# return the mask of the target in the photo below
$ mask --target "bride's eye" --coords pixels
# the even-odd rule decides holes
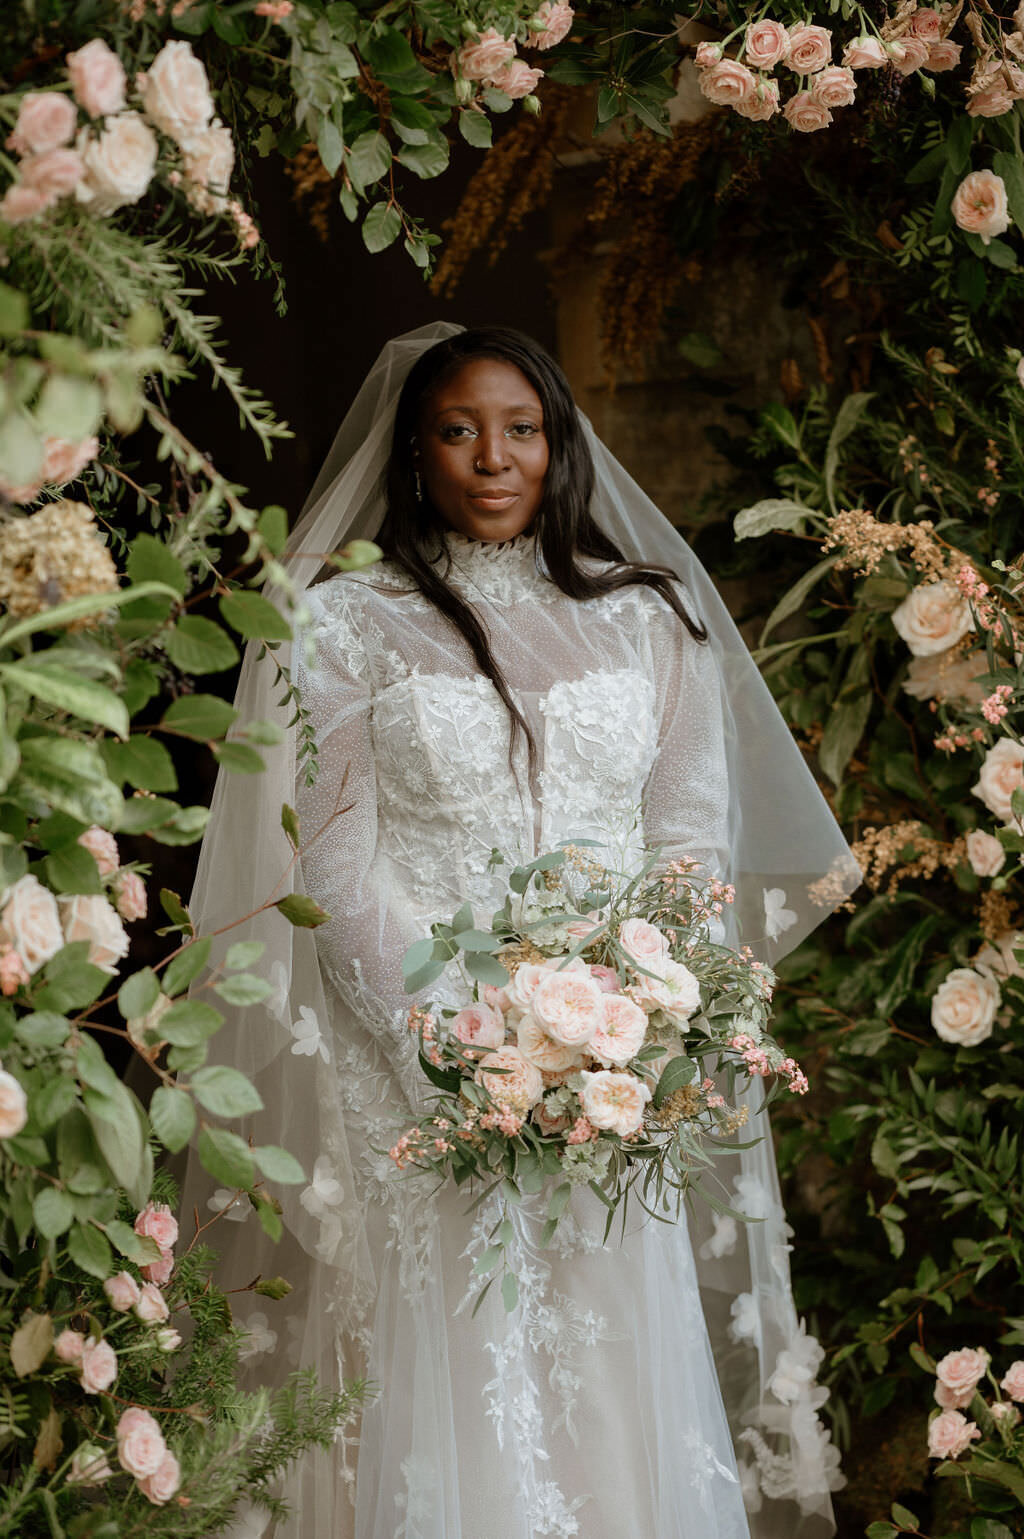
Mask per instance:
[[[511,425],[506,431],[511,434],[518,437],[526,438],[534,436],[541,431],[537,425],[526,421],[522,421]]]
[[[441,427],[440,436],[444,442],[454,441],[466,436],[471,436],[475,435],[475,430],[467,424],[452,423]]]

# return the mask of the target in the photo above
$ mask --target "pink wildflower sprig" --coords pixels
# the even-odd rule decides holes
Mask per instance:
[[[1008,713],[1008,702],[1014,692],[1011,686],[1004,684],[998,686],[993,693],[983,701],[980,708],[983,715],[990,724],[997,725]]]

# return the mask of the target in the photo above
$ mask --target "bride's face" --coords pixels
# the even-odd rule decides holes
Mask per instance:
[[[429,498],[448,526],[473,538],[490,541],[507,540],[529,528],[541,504],[549,458],[540,396],[517,367],[500,359],[478,358],[467,362],[426,398],[421,413],[414,459]]]

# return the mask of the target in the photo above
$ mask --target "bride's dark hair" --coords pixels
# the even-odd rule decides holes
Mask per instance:
[[[386,514],[376,541],[390,560],[406,571],[423,593],[456,627],[471,648],[481,672],[490,678],[513,719],[513,744],[518,728],[526,734],[532,771],[536,744],[491,650],[485,630],[473,611],[447,582],[451,561],[439,560],[445,524],[428,499],[417,499],[412,445],[418,430],[424,401],[450,376],[467,363],[478,358],[497,359],[517,367],[541,399],[549,456],[543,496],[533,527],[548,575],[563,592],[577,600],[591,599],[629,585],[642,584],[658,591],[696,641],[707,641],[707,633],[685,610],[668,567],[630,562],[593,518],[590,507],[594,486],[594,466],[567,379],[555,360],[536,341],[517,331],[497,326],[468,329],[440,342],[422,354],[410,370],[397,404],[393,439],[386,474]],[[583,556],[614,564],[597,573],[580,564]]]

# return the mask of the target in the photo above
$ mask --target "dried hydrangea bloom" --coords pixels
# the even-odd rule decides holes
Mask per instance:
[[[118,570],[93,520],[91,511],[83,504],[61,498],[27,517],[17,517],[0,529],[0,604],[14,616],[31,616],[75,597],[118,590]],[[75,622],[72,628],[82,629],[97,625],[100,617],[94,614]]]

